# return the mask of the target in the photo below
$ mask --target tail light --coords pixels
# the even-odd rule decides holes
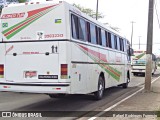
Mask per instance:
[[[1,64],[0,67],[0,78],[4,78],[4,65]]]
[[[61,64],[61,79],[67,79],[68,77],[68,64]]]

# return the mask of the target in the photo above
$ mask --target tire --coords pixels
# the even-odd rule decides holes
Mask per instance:
[[[101,100],[103,96],[105,87],[105,84],[103,79],[100,75],[98,83],[98,89],[94,94],[96,100]]]
[[[49,97],[52,98],[62,98],[66,96],[66,94],[49,94]]]
[[[133,73],[134,77],[135,76],[139,75],[137,73]]]
[[[122,85],[122,86],[124,89],[128,88],[128,84],[130,80],[131,79],[127,78],[127,82]]]

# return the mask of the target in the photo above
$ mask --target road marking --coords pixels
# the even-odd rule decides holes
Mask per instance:
[[[144,87],[142,87],[142,88],[129,96],[125,98],[113,105],[109,107],[103,111],[93,117],[92,117],[87,120],[94,120],[98,117],[102,115],[108,111],[109,111],[117,106],[128,99],[135,95],[144,89]],[[160,78],[160,76],[156,78],[150,83],[153,83]]]

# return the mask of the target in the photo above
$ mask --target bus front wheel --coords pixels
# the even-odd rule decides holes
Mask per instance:
[[[123,83],[122,87],[124,88],[128,88],[128,84],[130,80],[131,79],[127,78],[127,82],[125,83]]]
[[[94,95],[97,101],[98,100],[102,99],[104,93],[105,85],[103,78],[100,76],[99,78],[98,85],[98,89],[94,94]]]

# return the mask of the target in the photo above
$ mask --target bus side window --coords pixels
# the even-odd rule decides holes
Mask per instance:
[[[108,37],[108,33],[109,32],[105,31],[106,41],[106,47],[109,47],[109,42]]]
[[[123,41],[125,40],[121,39],[122,51],[124,51],[124,42]]]
[[[102,42],[102,46],[106,47],[107,46],[106,41],[107,43],[106,39],[107,41],[106,36],[106,35],[105,31],[101,29],[101,36],[102,40],[101,38]]]
[[[101,39],[100,32],[100,28],[96,26],[96,41],[98,45],[101,45]]]
[[[87,41],[90,42],[91,42],[90,29],[90,23],[88,22],[86,22],[86,24],[87,28],[86,26],[87,32]]]
[[[108,38],[107,36],[108,40],[108,47],[112,48],[111,41],[111,33],[108,32]]]
[[[111,41],[112,49],[115,49],[115,45],[114,36],[115,35],[111,34]]]
[[[115,49],[118,50],[117,43],[117,36],[115,34],[114,37]]]
[[[72,36],[74,39],[78,39],[79,38],[78,33],[79,33],[78,30],[79,30],[78,27],[78,17],[72,14],[71,18],[72,16],[72,22],[71,20],[72,24]]]
[[[126,52],[127,51],[126,48],[127,44],[125,39],[123,40],[124,46],[124,51]]]
[[[117,38],[117,50],[121,51],[120,50],[120,41],[118,36]]]
[[[87,40],[86,29],[86,24],[85,19],[84,21],[81,17],[79,20],[79,39],[83,41],[86,41]]]
[[[91,43],[93,44],[97,44],[96,35],[96,26],[90,23],[90,31]]]
[[[98,44],[101,45],[102,45],[102,37],[101,32],[101,28],[98,28],[98,37],[99,35],[98,40]]]
[[[123,39],[121,38],[119,38],[120,44],[120,51],[124,51]]]

